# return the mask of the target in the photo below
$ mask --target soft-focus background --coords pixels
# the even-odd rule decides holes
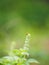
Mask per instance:
[[[0,57],[2,57],[9,54],[7,54],[7,51],[10,50],[11,43],[14,41],[16,43],[15,48],[18,48],[23,47],[24,42],[26,33],[30,32],[29,33],[31,34],[30,49],[30,56],[36,59],[40,62],[41,65],[49,65],[49,0],[0,0]]]

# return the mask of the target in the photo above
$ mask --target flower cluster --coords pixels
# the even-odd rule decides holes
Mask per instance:
[[[30,40],[31,35],[29,34],[27,34],[26,37],[24,47],[19,49],[13,49],[14,43],[12,43],[11,52],[9,52],[9,56],[6,56],[0,59],[0,65],[29,65],[31,63],[38,63],[36,60],[29,58],[29,51],[28,53],[29,49],[29,44],[28,44]]]

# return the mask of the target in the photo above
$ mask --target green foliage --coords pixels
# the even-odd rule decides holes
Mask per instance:
[[[13,46],[11,52],[7,54],[9,54],[9,56],[6,56],[0,59],[0,65],[30,65],[30,63],[37,63],[39,62],[31,58],[29,58],[30,53],[29,55],[29,47],[28,43],[30,39],[30,35],[29,33],[26,37],[25,43],[23,48],[18,49],[20,50],[16,49],[13,49]],[[12,43],[12,45],[13,45],[13,44]]]

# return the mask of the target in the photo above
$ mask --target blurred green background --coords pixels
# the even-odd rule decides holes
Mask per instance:
[[[26,33],[29,32],[31,34],[30,49],[30,56],[36,59],[40,62],[40,65],[49,65],[49,0],[0,0],[0,57],[2,57],[6,55],[7,55],[7,51],[10,50],[11,43],[14,41],[16,43],[15,48],[18,48],[23,47],[24,42]]]

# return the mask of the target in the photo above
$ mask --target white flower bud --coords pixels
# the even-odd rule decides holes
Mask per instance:
[[[29,50],[28,46],[29,48],[29,44],[28,44],[30,40],[31,35],[29,34],[27,34],[26,37],[24,47],[24,49],[28,49]]]

